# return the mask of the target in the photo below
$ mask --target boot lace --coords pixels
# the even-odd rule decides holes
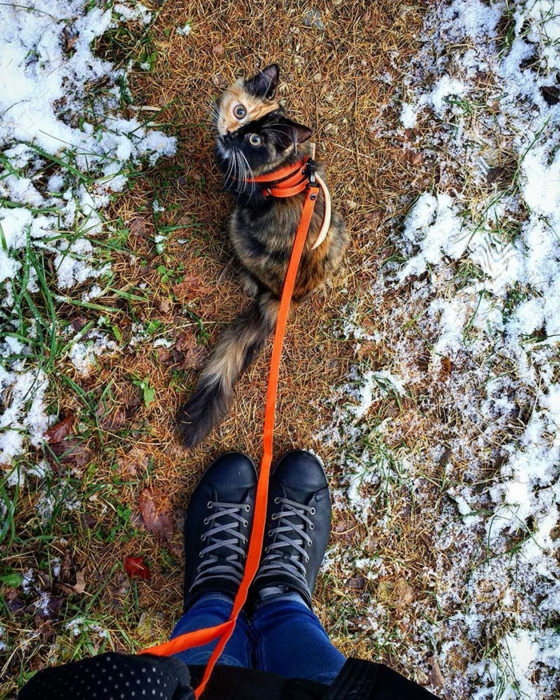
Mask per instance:
[[[281,497],[276,497],[274,503],[282,506],[279,511],[272,514],[271,519],[278,522],[277,526],[270,529],[268,535],[274,539],[265,549],[264,556],[259,567],[259,577],[265,575],[275,575],[289,573],[303,586],[307,589],[306,570],[305,564],[310,560],[304,545],[311,547],[313,541],[306,531],[307,526],[313,531],[314,525],[309,515],[315,515],[315,508]]]
[[[207,506],[216,509],[204,519],[204,525],[211,526],[201,535],[201,540],[209,543],[198,553],[201,561],[197,569],[197,574],[191,587],[198,585],[211,578],[218,576],[232,581],[239,585],[243,576],[246,553],[245,545],[248,540],[240,530],[241,525],[247,528],[248,522],[242,513],[248,513],[252,507],[248,504],[244,504],[209,501]],[[219,555],[211,553],[216,550],[224,548],[232,553],[225,556],[222,550]],[[223,522],[226,515],[232,520]]]

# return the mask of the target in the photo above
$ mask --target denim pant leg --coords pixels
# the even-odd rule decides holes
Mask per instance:
[[[332,682],[344,664],[346,659],[332,644],[317,617],[302,601],[297,593],[289,593],[257,609],[250,622],[250,629],[255,645],[255,667],[260,670],[275,673],[288,678],[301,678],[327,684]]]
[[[172,639],[184,633],[218,625],[226,621],[230,617],[233,601],[222,593],[209,593],[200,597],[194,604],[178,621],[171,635]],[[227,665],[248,668],[252,668],[252,643],[249,637],[247,621],[243,610],[238,618],[235,629],[218,662]],[[190,665],[205,665],[209,659],[212,652],[217,644],[218,639],[208,644],[186,650],[173,655]]]

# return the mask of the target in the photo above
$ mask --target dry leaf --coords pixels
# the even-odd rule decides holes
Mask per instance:
[[[410,604],[414,599],[414,591],[413,589],[404,578],[399,578],[396,583],[394,592],[396,600],[397,605],[402,606],[406,606]]]
[[[53,444],[51,448],[53,452],[59,459],[61,463],[76,467],[84,467],[93,459],[94,455],[93,451],[86,446],[80,439],[75,438],[67,438],[60,442]]]
[[[451,373],[454,368],[454,366],[450,359],[444,356],[441,360],[441,368],[442,377],[445,379],[449,378]]]
[[[129,231],[130,235],[134,236],[143,237],[148,237],[152,235],[153,231],[153,224],[149,221],[139,217],[135,217],[130,221],[129,226]]]
[[[221,73],[217,73],[213,75],[212,76],[212,81],[214,85],[218,88],[224,88],[228,86],[228,81],[226,77]]]
[[[182,368],[187,369],[200,369],[204,364],[206,353],[203,348],[199,347],[189,349],[186,353],[185,353],[181,364]]]
[[[124,425],[126,418],[124,410],[120,408],[114,408],[108,411],[102,403],[100,403],[96,411],[99,426],[102,430],[110,432],[119,430]]]
[[[156,305],[159,311],[164,315],[169,314],[173,306],[172,302],[169,299],[165,298],[156,302]]]
[[[194,332],[189,332],[181,331],[177,336],[174,346],[175,349],[181,352],[196,347],[196,337]]]
[[[366,586],[366,582],[365,578],[361,575],[356,576],[352,577],[347,581],[347,587],[351,590],[360,591],[364,590]]]
[[[394,588],[394,582],[387,580],[379,583],[377,590],[377,597],[380,601],[385,602],[389,602],[393,598]]]
[[[143,472],[149,466],[149,455],[146,451],[136,445],[126,454],[118,459],[118,464],[122,473],[135,477],[141,472]]]
[[[167,540],[172,539],[174,528],[170,499],[161,489],[155,487],[143,489],[139,497],[139,506],[142,517],[147,528],[158,537]]]
[[[75,421],[75,415],[71,413],[70,414],[47,430],[45,437],[50,444],[62,442],[71,432]]]
[[[184,303],[190,301],[195,298],[206,295],[211,291],[211,288],[206,284],[202,278],[192,274],[187,274],[183,280],[183,281],[173,286],[172,291],[179,302]]]
[[[85,570],[81,570],[76,573],[76,582],[73,586],[74,591],[79,594],[84,594],[86,586],[85,579]]]
[[[441,688],[445,685],[445,680],[441,672],[438,661],[435,655],[429,659],[430,668],[429,677],[430,684],[436,688]]]

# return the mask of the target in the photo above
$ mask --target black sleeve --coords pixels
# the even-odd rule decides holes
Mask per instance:
[[[438,700],[437,697],[424,688],[384,665],[359,659],[349,658],[324,696],[322,700]]]
[[[110,652],[80,661],[39,671],[19,692],[18,700],[60,700],[65,697],[75,700],[147,700],[194,700],[194,694],[190,685],[190,676],[188,667],[181,661],[173,657],[160,657],[149,655],[127,655]]]

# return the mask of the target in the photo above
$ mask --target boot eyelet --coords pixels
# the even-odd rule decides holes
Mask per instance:
[[[276,520],[277,518],[276,514],[272,514],[271,516],[271,520]]]
[[[310,511],[311,515],[315,515],[316,514],[316,510],[315,507],[312,507]]]
[[[247,520],[243,520],[243,523],[244,527],[248,527],[248,522]]]
[[[250,512],[251,508],[250,504],[246,504],[245,507],[246,512]]]
[[[313,530],[314,530],[314,525],[312,524],[310,524],[310,529]]]
[[[268,535],[269,537],[272,536],[272,530],[268,530]],[[268,548],[267,546],[267,550],[268,552]]]
[[[274,502],[275,504],[279,504],[280,503],[280,499],[279,497],[275,497]]]
[[[203,521],[203,524],[206,525],[208,524],[208,520],[206,517]]]
[[[214,504],[213,503],[212,501],[208,501],[207,504],[207,508],[212,508]]]

